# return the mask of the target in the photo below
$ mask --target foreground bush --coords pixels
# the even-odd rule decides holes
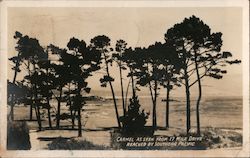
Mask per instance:
[[[31,147],[29,132],[29,129],[27,123],[23,121],[24,122],[15,122],[9,121],[7,127],[7,149],[10,150],[29,150]]]
[[[152,131],[147,128],[145,128],[145,125],[147,121],[149,114],[150,113],[145,113],[144,110],[140,111],[141,104],[140,106],[139,102],[138,97],[136,96],[130,99],[130,103],[128,106],[128,110],[125,114],[125,116],[120,117],[120,121],[121,121],[123,125],[122,129],[122,133],[125,135],[137,135],[135,136],[142,135],[146,135],[150,133],[152,134]]]
[[[224,148],[241,147],[242,145],[242,140],[243,142],[242,135],[242,134],[237,132],[233,130],[225,130],[213,128],[209,127],[211,128],[206,128],[203,133],[204,140],[206,140],[204,144],[210,149],[220,148]]]
[[[58,138],[54,140],[49,144],[48,145],[49,150],[91,150],[93,149],[98,150],[102,150],[107,149],[107,147],[100,145],[96,145],[91,142],[90,142],[86,140],[79,140],[71,139],[67,139],[60,137],[58,137]]]

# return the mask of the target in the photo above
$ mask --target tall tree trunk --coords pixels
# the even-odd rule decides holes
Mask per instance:
[[[134,81],[133,75],[133,71],[130,67],[131,74],[132,88],[133,99],[134,97],[135,99],[136,93]]]
[[[42,128],[41,120],[40,107],[38,103],[38,99],[37,88],[36,82],[34,85],[34,96],[35,104],[34,108],[35,106],[37,113],[36,111],[38,126],[40,132]],[[34,73],[36,71],[35,64],[33,64],[34,69]]]
[[[49,92],[50,92],[49,88],[49,84],[48,81],[49,83],[48,78],[48,68],[46,68],[47,83],[46,83],[48,91],[46,92],[48,93],[46,97],[48,108],[47,109],[48,115],[49,127],[51,130],[52,126],[51,118],[50,107],[50,101]]]
[[[82,137],[82,131],[81,116],[81,107],[82,109],[81,105],[79,105],[78,110],[78,137]],[[78,94],[77,94],[79,98],[81,94],[81,88],[79,86],[79,82],[78,85]]]
[[[12,83],[15,84],[18,71],[17,73],[17,65],[16,63],[14,75]]]
[[[14,75],[12,83],[15,84],[18,71],[19,65],[20,67],[20,63],[19,56],[20,56],[18,52],[17,60],[15,64],[15,68]],[[11,102],[10,107],[11,105],[10,113],[10,117],[13,122],[14,118],[14,95],[12,94],[11,98]]]
[[[71,124],[72,128],[73,130],[75,127],[75,121],[74,117],[75,117],[73,113],[73,110],[70,110],[71,119],[72,125]]]
[[[19,64],[20,61],[17,61],[15,67],[14,75],[12,83],[15,84],[18,72],[18,69],[20,65],[20,62]]]
[[[111,82],[109,80],[109,85],[110,85],[113,98],[114,105],[115,109],[116,117],[118,125],[118,128],[121,128],[121,124],[120,124],[118,110],[115,96],[113,87]]]
[[[153,130],[155,130],[154,125],[154,95],[153,95],[151,81],[149,81],[148,86],[149,84],[149,89],[152,102],[152,112],[153,110],[152,115],[152,126]],[[149,67],[147,63],[147,68],[149,71]]]
[[[168,79],[167,86],[166,91],[167,89],[166,98],[166,128],[169,128],[169,101],[170,103],[169,98],[170,94],[170,90],[169,85],[170,87],[170,82]]]
[[[38,106],[33,107],[35,108],[35,112],[37,120],[38,126],[38,131],[41,131],[41,127],[42,129],[41,125],[40,112],[39,110],[41,109],[38,109]],[[35,102],[35,104],[36,104],[36,103]]]
[[[116,117],[119,130],[121,127],[121,122],[120,124],[118,109],[116,99],[115,94],[112,83],[113,82],[109,81],[108,82],[110,86],[113,100],[115,109]],[[106,55],[105,56],[105,52],[104,54],[106,67],[106,72],[108,77],[110,78],[109,68]]]
[[[33,118],[33,105],[31,103],[30,108],[29,114],[31,114],[29,116],[31,121]]]
[[[153,111],[153,125],[154,129],[157,129],[157,115],[156,111],[157,97],[157,82],[158,81],[154,80],[154,96]]]
[[[120,85],[121,87],[122,101],[123,110],[123,114],[125,117],[126,109],[124,96],[123,81],[122,72],[121,66],[121,62],[119,67],[120,77]]]
[[[75,118],[73,117],[75,117],[73,113],[72,103],[71,100],[71,95],[70,97],[71,91],[71,87],[69,82],[69,97],[68,95],[69,99],[69,103],[70,111],[72,126],[72,129],[74,129],[75,125]]]
[[[198,87],[199,91],[198,98],[196,104],[196,110],[197,126],[197,135],[200,135],[200,119],[199,110],[200,102],[202,95],[202,89],[200,77],[198,65],[197,60],[197,53],[195,50],[195,62],[196,72],[198,83]]]
[[[33,118],[33,104],[31,104],[30,106],[29,117],[31,121]],[[28,70],[28,74],[30,78],[31,75],[30,64],[30,60],[28,60],[28,68],[27,66]],[[33,96],[33,95],[30,96],[32,100]]]
[[[125,107],[127,107],[127,101],[129,88],[131,80],[131,78],[130,78],[126,89],[125,102]]]
[[[186,96],[186,133],[189,134],[191,126],[191,122],[190,111],[190,95],[189,82],[188,78],[187,69],[184,68],[184,74],[185,74],[184,78],[185,82]]]
[[[41,131],[42,127],[41,121],[40,106],[38,105],[38,101],[37,86],[35,82],[34,87],[34,94],[35,106],[34,107],[36,108],[37,112],[37,120],[39,128],[39,131]],[[34,63],[33,66],[34,72],[36,72],[36,68]]]
[[[58,101],[57,114],[56,127],[58,130],[60,126],[60,113],[61,103],[62,91],[62,87],[60,87],[60,92],[59,97],[57,101]]]
[[[20,62],[19,57],[20,59],[20,53],[18,53],[17,60],[15,64],[15,70],[13,79],[12,83],[15,84],[18,71],[19,65],[20,67]]]
[[[152,90],[152,86],[150,82],[149,81],[149,86],[150,94],[152,102],[153,107],[152,105],[152,110],[153,112],[154,110],[154,96]],[[152,126],[154,130],[154,115],[152,111],[152,125]]]
[[[73,120],[73,129],[75,129],[75,122],[77,110],[72,110]]]
[[[37,105],[37,113],[38,111],[37,115],[38,113],[37,121],[38,119],[39,131],[41,131],[42,127],[41,118],[40,109],[39,105]]]
[[[48,96],[47,97],[47,103],[48,107],[47,109],[48,115],[49,127],[51,130],[52,126],[51,118],[50,107],[50,100]]]
[[[81,118],[81,108],[78,108],[78,137],[82,137],[82,131]]]

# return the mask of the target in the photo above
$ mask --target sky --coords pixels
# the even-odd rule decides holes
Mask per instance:
[[[65,48],[70,38],[74,37],[83,40],[87,43],[94,37],[98,35],[107,35],[111,40],[113,46],[117,40],[122,39],[126,41],[130,47],[142,46],[146,47],[153,44],[157,41],[164,42],[164,35],[168,29],[172,27],[174,24],[182,22],[184,18],[194,15],[198,17],[202,20],[210,27],[212,32],[222,32],[222,37],[223,43],[222,50],[232,52],[234,58],[242,59],[242,12],[241,8],[220,7],[214,8],[203,7],[189,8],[169,8],[165,7],[159,8],[73,8],[17,8],[8,8],[8,53],[9,57],[18,54],[15,50],[16,41],[13,37],[16,30],[25,35],[37,38],[42,46],[46,46],[52,44]],[[228,73],[220,80],[210,79],[208,78],[203,80],[203,95],[208,96],[242,96],[242,64],[240,65],[235,65],[227,67]],[[98,73],[88,80],[90,87],[95,91],[109,91],[109,87],[105,88],[100,88],[99,78]],[[173,92],[173,96],[184,96],[184,88],[179,88]],[[118,70],[116,66],[111,69],[113,77],[118,75]],[[119,80],[115,80],[114,85],[116,91],[119,91]],[[10,79],[14,77],[9,64],[8,71],[9,69],[8,78]],[[192,88],[192,94],[197,94],[197,87]],[[22,78],[22,74],[19,74],[18,79]],[[128,79],[123,82],[127,83]],[[142,89],[146,92],[148,90]],[[163,91],[162,95],[165,95]]]

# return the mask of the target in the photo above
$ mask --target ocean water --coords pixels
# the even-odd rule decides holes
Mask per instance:
[[[243,108],[242,97],[227,97],[220,96],[216,97],[203,97],[200,104],[200,113],[201,127],[208,127],[240,129],[242,128],[242,112]],[[116,126],[115,112],[112,99],[109,95],[105,96],[107,97],[101,96],[108,99],[105,103],[98,103],[98,107],[96,107],[97,103],[93,103],[87,108],[97,108],[97,111],[93,112],[89,115],[89,119],[98,127],[109,126]],[[170,126],[178,128],[185,128],[186,118],[186,104],[185,97],[172,97],[173,101],[170,102],[170,112],[169,116],[170,122]],[[156,108],[157,114],[157,122],[158,126],[164,127],[166,118],[166,102],[162,101],[166,97],[159,96],[157,100],[157,104]],[[139,96],[139,100],[141,105],[141,110],[144,109],[145,111],[150,113],[147,123],[147,125],[152,125],[152,101],[150,96]],[[191,123],[192,127],[196,127],[196,99],[191,97]],[[122,115],[122,102],[120,97],[117,97],[118,108],[119,110],[119,115]],[[97,118],[103,118],[101,120]]]
[[[210,127],[230,129],[242,129],[242,121],[243,106],[242,97],[228,97],[220,96],[212,97],[204,96],[201,101],[199,110],[200,114],[201,127]],[[83,107],[82,118],[84,128],[91,129],[99,128],[116,127],[117,124],[113,100],[112,100],[110,96],[110,91],[97,94],[89,94],[100,96],[107,99],[104,101],[101,100],[97,101],[88,101],[86,106]],[[186,125],[186,104],[185,97],[172,97],[175,101],[170,101],[169,113],[169,117],[170,127],[185,129]],[[166,97],[159,96],[157,100],[157,104],[156,108],[157,114],[157,126],[164,127],[166,123],[166,102],[162,101]],[[150,113],[147,123],[148,126],[152,125],[152,101],[150,96],[146,95],[139,95],[139,99],[141,106],[141,110],[144,109],[145,111]],[[29,106],[15,106],[15,115],[16,119],[28,119],[29,115]],[[196,128],[196,102],[195,98],[191,98],[191,124],[192,128]],[[119,116],[123,116],[122,105],[122,100],[118,95],[117,100],[118,106]],[[57,103],[54,99],[53,101],[51,101],[53,107],[50,111],[54,114],[56,111]],[[68,107],[63,103],[61,108],[63,113],[64,112],[68,113]],[[64,120],[61,124],[70,125],[69,120]],[[33,122],[32,127],[36,128],[37,124],[36,122]],[[44,121],[44,125],[47,125],[47,121]],[[46,113],[46,109],[44,112]]]

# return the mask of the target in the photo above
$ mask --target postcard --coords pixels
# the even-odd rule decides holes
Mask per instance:
[[[0,1],[1,9],[1,102],[0,157],[7,157],[248,157],[250,153],[249,120],[249,1],[245,0],[201,1],[45,1]]]

